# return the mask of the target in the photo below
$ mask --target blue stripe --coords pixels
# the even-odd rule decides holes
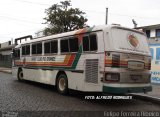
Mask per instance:
[[[149,44],[149,46],[160,46],[160,44]]]

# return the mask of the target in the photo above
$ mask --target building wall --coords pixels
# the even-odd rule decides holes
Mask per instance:
[[[156,29],[160,29],[160,24],[158,25],[143,27],[142,28],[145,33],[147,30],[150,30],[150,38],[149,36],[148,41],[152,57],[151,66],[151,83],[153,83],[160,84],[160,37],[156,37]]]
[[[12,66],[12,64],[11,55],[4,55],[0,54],[0,67],[7,67],[11,68]]]
[[[0,53],[0,67],[7,67],[11,68],[12,66],[12,61],[11,56],[12,48],[15,46],[10,44],[12,43],[9,41],[8,42],[2,43],[1,42]]]
[[[150,32],[150,36],[151,38],[156,36],[156,34],[155,29],[151,29]]]
[[[149,33],[150,37],[148,37],[148,42],[150,44],[160,44],[160,37],[157,37],[156,34],[156,29],[160,29],[160,26],[156,27],[152,27],[146,28],[145,27],[143,28],[141,28],[146,34],[148,36],[147,33],[148,35],[147,31],[150,31],[150,35]]]

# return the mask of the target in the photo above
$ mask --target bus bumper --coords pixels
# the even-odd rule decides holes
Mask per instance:
[[[131,93],[143,93],[147,92],[152,91],[152,86],[137,87],[115,87],[103,86],[103,92],[106,93],[120,94]]]

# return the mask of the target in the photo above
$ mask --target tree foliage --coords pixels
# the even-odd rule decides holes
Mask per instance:
[[[72,8],[71,5],[71,1],[61,1],[60,4],[55,4],[53,5],[49,8],[45,10],[45,13],[48,15],[43,19],[46,20],[46,24],[48,24],[48,26],[46,29],[45,27],[44,34],[47,35],[59,33],[70,31],[76,30],[77,29],[82,28],[86,25],[87,19],[83,16],[85,13],[86,12],[82,12],[79,8]]]

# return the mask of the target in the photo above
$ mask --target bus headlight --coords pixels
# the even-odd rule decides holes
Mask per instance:
[[[106,81],[117,82],[120,80],[120,74],[118,73],[106,73],[105,75],[105,79]]]

